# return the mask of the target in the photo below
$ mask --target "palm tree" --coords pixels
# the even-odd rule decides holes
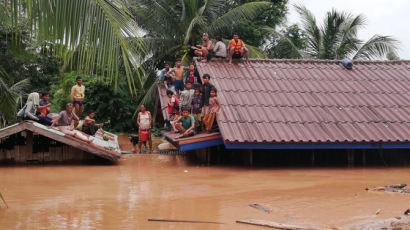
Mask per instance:
[[[8,27],[12,32],[23,26],[27,26],[30,32],[33,45],[43,47],[54,55],[63,59],[64,63],[64,69],[75,69],[84,73],[97,75],[117,86],[120,70],[125,70],[130,89],[134,91],[142,85],[144,80],[138,70],[143,59],[145,51],[142,39],[139,38],[141,32],[127,7],[124,0],[23,0],[3,0],[0,4],[0,11],[1,27]],[[14,34],[18,37],[18,32]]]
[[[146,33],[144,38],[151,53],[158,61],[163,59],[171,54],[175,54],[184,58],[188,56],[190,49],[190,45],[194,45],[199,41],[203,32],[207,32],[211,35],[216,35],[220,32],[232,28],[235,23],[242,19],[250,19],[255,17],[272,3],[262,1],[246,3],[225,12],[226,8],[226,0],[182,0],[178,1],[172,0],[132,0],[131,7],[134,11],[139,25]],[[254,57],[266,57],[261,51],[253,47],[249,47]]]
[[[364,60],[381,59],[385,58],[388,53],[396,53],[399,42],[394,38],[389,36],[375,35],[367,41],[363,41],[356,36],[359,29],[364,27],[366,21],[363,15],[354,16],[345,12],[339,12],[334,9],[327,13],[322,25],[318,25],[315,17],[305,6],[295,6],[296,10],[300,14],[302,22],[302,29],[306,36],[307,40],[307,47],[303,50],[298,50],[302,58],[327,59],[338,59],[347,58]]]
[[[16,111],[17,105],[18,100],[22,98],[22,96],[26,93],[26,89],[29,85],[29,80],[25,79],[21,81],[15,83],[0,65],[0,124],[0,128],[4,127],[7,122],[7,118],[14,117]]]

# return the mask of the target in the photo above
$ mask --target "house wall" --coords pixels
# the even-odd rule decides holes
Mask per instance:
[[[69,162],[80,162],[95,159],[95,156],[87,152],[61,143],[40,135],[35,134],[29,131],[24,131],[20,133],[15,134],[1,140],[0,145],[0,163],[19,163],[23,164],[28,163]]]

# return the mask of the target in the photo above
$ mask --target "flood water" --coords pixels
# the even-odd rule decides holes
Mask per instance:
[[[381,192],[366,192],[364,188],[397,183],[410,183],[410,169],[400,168],[366,169],[274,169],[259,169],[188,165],[183,156],[157,155],[128,155],[116,165],[96,166],[91,165],[77,166],[16,166],[0,168],[0,188],[10,208],[0,207],[0,229],[213,229],[265,229],[262,227],[252,226],[235,223],[237,219],[248,218],[259,219],[319,228],[327,226],[342,227],[352,224],[399,216],[410,206],[410,195],[392,194]],[[148,222],[147,218],[160,218],[225,222],[221,225],[211,224]],[[271,207],[273,211],[269,214],[248,206],[253,202]],[[376,216],[375,212],[381,208],[380,214]]]

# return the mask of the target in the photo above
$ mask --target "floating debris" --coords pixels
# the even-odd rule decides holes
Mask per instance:
[[[366,191],[383,191],[388,192],[403,193],[410,194],[410,186],[407,186],[407,184],[394,184],[390,185],[382,187],[366,188]]]
[[[249,206],[259,210],[267,213],[271,213],[272,211],[272,209],[271,208],[264,205],[263,205],[256,203],[251,203],[253,204],[249,204]]]

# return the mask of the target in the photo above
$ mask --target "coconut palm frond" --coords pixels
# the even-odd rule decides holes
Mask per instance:
[[[138,57],[145,55],[144,45],[141,38],[141,32],[129,11],[122,0],[72,0],[68,1],[58,0],[50,0],[46,1],[38,0],[6,0],[4,4],[8,4],[11,12],[13,24],[17,24],[23,21],[28,21],[31,34],[34,42],[47,47],[54,56],[64,57],[64,66],[73,68],[84,73],[106,77],[113,79],[117,83],[119,75],[120,62],[123,61],[125,66],[129,66],[129,68],[125,68],[127,78],[130,83],[137,79],[137,84],[142,85],[143,80],[140,75],[134,76],[134,70],[138,69],[140,65]],[[130,84],[130,89],[135,89],[134,84]]]
[[[375,35],[371,38],[361,46],[353,57],[353,59],[366,60],[378,59],[382,59],[385,58],[388,53],[393,52],[391,53],[396,53],[398,49],[398,47],[400,43],[399,41],[389,36],[388,36]]]
[[[362,15],[359,15],[355,17],[349,17],[344,24],[339,44],[337,44],[336,53],[336,59],[340,59],[346,57],[355,50],[357,50],[357,46],[360,42],[360,41],[357,37],[357,33],[358,29],[364,27],[364,26],[366,22],[366,18]]]
[[[315,58],[320,58],[320,54],[322,50],[321,44],[322,40],[321,30],[319,28],[317,24],[316,19],[312,13],[304,6],[298,5],[294,5],[294,6],[296,10],[299,14],[302,20],[302,25],[304,29],[304,31],[307,36],[308,42],[308,46],[307,53],[311,56]]]
[[[267,8],[271,5],[271,2],[261,1],[259,2],[251,2],[243,4],[229,11],[223,15],[214,20],[209,27],[209,33],[215,34],[223,29],[230,28],[242,19],[251,19],[257,16]]]
[[[25,79],[16,83],[10,87],[10,90],[16,94],[16,95],[21,96],[22,96],[28,93],[27,89],[28,90],[30,86],[30,79]]]
[[[0,114],[3,114],[7,116],[11,116],[15,115],[17,94],[15,93],[11,90],[3,79],[5,79],[9,78],[9,77],[2,67],[0,65]]]

